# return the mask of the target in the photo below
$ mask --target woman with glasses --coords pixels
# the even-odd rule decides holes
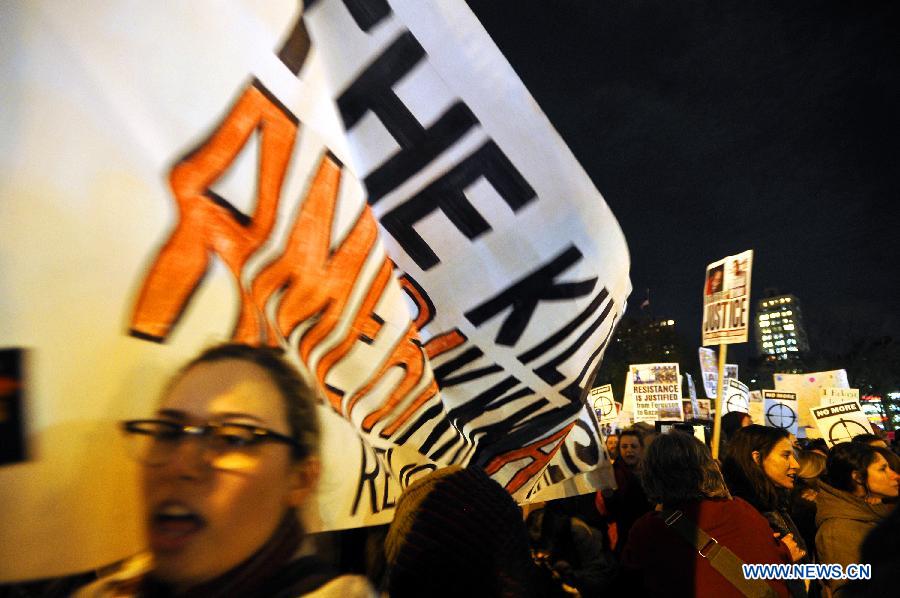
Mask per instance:
[[[312,498],[319,471],[317,452],[319,436],[315,393],[274,350],[240,345],[222,345],[208,350],[186,365],[170,382],[155,413],[151,418],[123,422],[122,427],[134,456],[140,462],[145,509],[144,514],[150,559],[132,559],[120,570],[88,587],[82,595],[111,596],[339,596],[343,598],[374,595],[364,577],[337,576],[304,551],[297,509]]]

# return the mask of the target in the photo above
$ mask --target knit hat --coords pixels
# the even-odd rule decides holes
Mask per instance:
[[[398,501],[394,518],[385,541],[385,551],[389,569],[389,591],[392,598],[408,596],[526,596],[526,588],[534,587],[535,566],[531,558],[527,534],[520,509],[507,491],[480,469],[451,466],[436,471],[410,485]]]

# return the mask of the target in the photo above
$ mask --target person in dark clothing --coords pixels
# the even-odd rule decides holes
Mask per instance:
[[[612,553],[604,543],[604,534],[578,518],[569,514],[567,508],[557,500],[546,503],[544,507],[533,511],[528,515],[527,524],[533,553],[566,584],[577,589],[583,597],[598,596],[612,589],[617,577],[618,566]]]
[[[866,536],[894,510],[895,506],[884,501],[898,496],[898,474],[891,469],[886,459],[879,453],[879,449],[863,443],[850,442],[836,445],[832,450],[826,465],[826,474],[820,484],[820,490],[817,502],[817,524],[816,547],[822,562],[840,564],[846,569],[851,563],[867,563],[860,559],[860,547]],[[824,582],[833,596],[844,596],[846,579],[831,579]]]
[[[488,598],[552,598],[565,596],[565,588],[549,571],[536,564],[532,557],[527,528],[522,520],[522,512],[509,493],[480,468],[452,465],[432,472],[409,485],[400,497],[384,543],[387,566],[387,590],[391,598],[478,596]]]
[[[617,487],[615,491],[603,491],[602,497],[609,515],[616,524],[618,538],[615,549],[618,554],[626,542],[630,528],[637,519],[652,509],[642,488],[638,477],[643,449],[643,436],[633,429],[627,429],[619,434],[619,449],[620,457],[614,462],[613,466]]]
[[[785,547],[773,537],[766,520],[742,499],[730,496],[717,465],[705,445],[693,437],[681,432],[671,432],[658,437],[647,451],[640,477],[649,498],[658,504],[657,509],[686,518],[731,551],[745,563],[789,563],[789,554]],[[696,547],[668,525],[665,517],[656,511],[640,517],[632,528],[622,555],[623,578],[622,587],[640,588],[633,595],[664,596],[714,596],[718,598],[742,596],[741,589],[711,565],[709,560],[700,555]],[[768,584],[779,596],[788,596],[788,590],[783,580],[771,580]]]
[[[746,413],[733,411],[723,415],[721,419],[721,437],[719,449],[719,455],[725,455],[728,442],[736,431],[751,424],[753,419]]]
[[[900,569],[900,509],[895,508],[866,535],[860,549],[858,562],[871,565],[871,578],[867,580],[857,580],[848,582],[843,588],[843,595],[861,598],[881,598],[896,594],[898,590],[898,580],[897,573]]]
[[[788,430],[751,424],[736,431],[729,442],[727,452],[722,465],[722,471],[732,495],[743,498],[761,513],[769,522],[771,528],[778,538],[789,548],[793,562],[805,564],[812,561],[801,533],[790,515],[789,497],[799,466],[794,454]],[[806,586],[801,580],[789,580],[788,585],[792,595],[806,596]]]

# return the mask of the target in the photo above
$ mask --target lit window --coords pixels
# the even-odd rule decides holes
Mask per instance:
[[[674,320],[668,320],[668,325],[671,326],[675,324]]]
[[[767,314],[761,314],[759,317],[760,320],[767,320],[769,319],[769,315]]]
[[[768,328],[770,324],[767,322],[761,322],[760,325],[761,328]]]
[[[782,314],[785,316],[790,316],[792,315],[792,311],[790,310],[782,310]]]
[[[793,346],[787,348],[789,352],[790,351],[796,351],[798,350],[797,347]]]
[[[787,323],[789,324],[784,324],[783,329],[786,330],[794,330],[795,328],[794,324],[793,324]]]

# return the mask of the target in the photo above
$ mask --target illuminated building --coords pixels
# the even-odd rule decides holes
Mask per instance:
[[[780,362],[798,363],[804,354],[808,352],[809,347],[802,321],[802,315],[797,298],[789,294],[763,298],[757,302],[756,331],[757,348],[763,360],[776,365]]]

